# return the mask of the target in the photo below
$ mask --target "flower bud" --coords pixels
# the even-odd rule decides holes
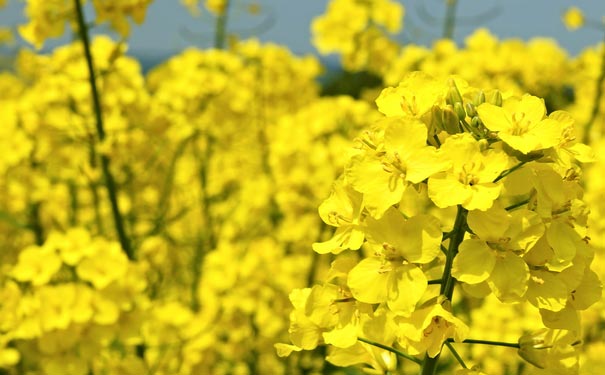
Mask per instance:
[[[440,133],[441,131],[445,130],[443,124],[442,116],[442,112],[441,108],[437,106],[432,106],[431,111],[429,126],[429,136]]]
[[[477,116],[476,107],[471,103],[467,102],[466,104],[465,102],[464,108],[467,115],[472,118],[476,116]]]
[[[503,102],[502,96],[499,90],[495,90],[490,93],[488,98],[487,101],[488,103],[501,107],[502,105],[502,100]]]
[[[454,105],[454,111],[458,117],[459,120],[463,120],[465,119],[467,115],[464,108],[462,103],[458,102],[457,101]]]
[[[456,103],[463,103],[463,100],[461,95],[455,83],[451,78],[448,83],[449,83],[449,87],[448,92],[446,96],[446,103],[453,106]]]
[[[456,134],[461,132],[459,124],[459,118],[455,111],[448,107],[442,110],[442,125],[445,131],[449,134]]]
[[[475,107],[479,106],[479,105],[484,103],[486,100],[486,98],[484,92],[481,90],[477,92],[477,93],[473,99],[473,102],[472,102]]]

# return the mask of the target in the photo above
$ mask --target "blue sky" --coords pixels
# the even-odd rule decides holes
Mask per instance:
[[[459,44],[478,26],[486,27],[501,38],[517,37],[526,40],[532,37],[545,36],[554,38],[573,55],[587,46],[594,45],[603,40],[603,33],[593,29],[583,29],[573,32],[567,31],[560,21],[561,13],[570,5],[576,5],[597,21],[605,15],[605,0],[459,0],[458,16],[466,21],[456,27],[455,38]],[[245,11],[246,0],[231,0],[235,3],[231,13],[230,30],[246,36],[256,36],[263,40],[287,45],[296,53],[315,53],[310,41],[309,25],[312,19],[323,12],[328,0],[254,0],[262,6],[262,15],[252,16]],[[156,0],[149,9],[147,20],[143,26],[134,27],[130,43],[130,51],[134,54],[169,55],[193,44],[204,48],[212,44],[212,20],[208,15],[194,18],[179,4],[179,0]],[[406,7],[405,29],[400,39],[407,42],[411,41],[427,45],[441,34],[441,25],[427,22],[429,18],[441,19],[445,11],[444,0],[399,0]],[[0,13],[0,24],[15,26],[25,21],[22,14],[23,2],[11,0],[8,7]],[[477,20],[476,15],[491,14],[487,19]],[[65,39],[48,44],[48,48],[66,41]]]

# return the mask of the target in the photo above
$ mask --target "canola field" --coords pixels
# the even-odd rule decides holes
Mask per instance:
[[[326,69],[317,57],[295,55],[287,47],[230,34],[229,14],[236,0],[181,0],[194,16],[204,14],[215,23],[214,49],[187,48],[145,73],[127,48],[131,30],[144,23],[151,0],[25,0],[26,22],[16,30],[0,29],[0,43],[9,43],[15,32],[29,43],[0,74],[0,375],[436,375],[597,375],[605,365],[605,307],[602,291],[605,265],[605,43],[589,47],[573,58],[552,39],[500,39],[480,27],[458,45],[451,38],[456,22],[456,0],[445,1],[444,35],[430,47],[396,41],[395,35],[404,27],[405,3],[392,0],[332,0],[310,26],[312,42],[321,54],[339,54],[349,91],[319,83]],[[568,28],[596,27],[605,35],[605,21],[592,21],[575,7],[561,17]],[[48,40],[71,34],[73,40],[46,53],[39,52]],[[263,14],[261,2],[248,4],[246,11]],[[112,30],[111,35],[90,35],[98,25]]]

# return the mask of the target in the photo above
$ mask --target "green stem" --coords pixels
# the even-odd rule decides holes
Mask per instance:
[[[28,214],[28,226],[32,231],[34,235],[36,245],[42,246],[45,240],[44,229],[42,225],[41,218],[41,212],[40,212],[42,201],[31,201]],[[39,165],[33,158],[33,155],[30,163],[32,170],[38,169]]]
[[[104,125],[99,93],[96,83],[96,79],[93,60],[88,32],[80,0],[74,0],[80,39],[82,40],[89,76],[97,133],[100,142],[104,142],[106,135]],[[129,240],[126,234],[122,216],[119,209],[117,187],[113,176],[110,169],[110,159],[105,155],[101,155],[101,165],[105,183],[109,198],[115,227],[121,247],[130,260],[134,260],[134,253]]]
[[[451,275],[451,270],[455,256],[457,255],[459,246],[464,237],[466,224],[466,220],[468,211],[461,206],[458,206],[457,213],[453,230],[454,234],[451,236],[443,274],[442,277],[443,282],[441,285],[441,294],[451,301],[453,295],[453,291],[455,283],[455,279]]]
[[[162,232],[167,222],[166,216],[169,210],[169,205],[173,189],[177,163],[184,153],[188,143],[196,139],[199,135],[197,131],[180,141],[176,148],[175,152],[171,158],[165,176],[164,182],[161,190],[160,199],[156,211],[154,226],[148,235],[155,235]]]
[[[465,369],[469,368],[467,366],[461,357],[458,353],[453,346],[451,342],[447,341],[446,340],[445,344],[448,348],[452,354],[459,363],[464,369]]]
[[[442,284],[442,280],[440,279],[433,279],[435,280],[430,280],[428,281],[428,285],[431,285]]]
[[[224,49],[225,47],[227,36],[227,26],[229,5],[230,1],[226,0],[225,3],[225,7],[224,12],[216,16],[215,34],[214,47],[217,49]]]
[[[590,135],[597,116],[599,112],[601,99],[603,95],[603,88],[605,80],[605,39],[604,41],[601,60],[601,68],[599,76],[596,82],[596,92],[593,103],[592,108],[591,114],[589,119],[584,127],[584,132],[582,140],[582,143],[588,144],[590,140]]]
[[[445,265],[441,280],[442,280],[440,292],[447,299],[451,301],[452,299],[455,283],[455,279],[452,277],[451,272],[453,261],[458,252],[459,245],[463,240],[465,233],[467,215],[468,211],[460,205],[458,207],[454,225],[450,239]],[[421,375],[431,375],[435,374],[440,354],[434,357],[431,357],[426,354],[422,366]]]
[[[444,21],[443,38],[449,39],[453,39],[455,25],[456,17],[457,0],[446,0],[446,6],[447,6],[445,19]]]
[[[401,357],[409,360],[415,363],[420,364],[421,364],[421,360],[408,354],[402,352],[396,349],[364,338],[358,337],[358,340],[367,344],[386,350],[395,354]]]
[[[204,255],[216,247],[216,237],[214,233],[214,224],[212,215],[210,210],[211,200],[208,190],[209,162],[212,156],[212,145],[214,141],[208,133],[205,133],[204,140],[204,151],[203,155],[199,155],[199,151],[195,148],[196,155],[200,163],[199,174],[201,201],[201,214],[205,231],[200,233],[198,237],[198,242],[195,248],[192,262],[193,280],[191,286],[191,307],[193,311],[198,311],[200,307],[200,303],[198,295],[199,282],[201,278],[202,264]]]
[[[524,166],[527,162],[528,161],[522,161],[513,167],[509,169],[504,171],[493,181],[494,183],[509,175],[515,171],[519,169]]]
[[[78,188],[74,180],[67,182],[67,186],[69,191],[70,203],[70,207],[69,222],[70,226],[75,227],[78,222]]]
[[[462,343],[469,344],[480,344],[484,345],[497,346],[515,348],[520,348],[520,345],[517,343],[512,343],[496,341],[487,340],[471,339],[467,339],[463,341],[462,342]],[[447,342],[454,342],[454,340],[452,339],[448,339]]]
[[[522,201],[511,205],[506,207],[505,209],[506,211],[510,211],[528,204],[530,200],[528,199]]]

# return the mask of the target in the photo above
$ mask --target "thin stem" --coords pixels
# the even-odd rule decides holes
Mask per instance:
[[[448,300],[452,299],[455,280],[451,275],[451,270],[453,263],[453,261],[458,252],[458,248],[464,237],[466,224],[466,220],[468,211],[461,206],[458,206],[457,213],[453,230],[454,234],[450,240],[444,271],[442,277],[443,283],[440,291]]]
[[[510,169],[504,171],[493,181],[494,183],[509,175],[515,171],[519,169],[524,166],[527,162],[528,161],[522,161]]]
[[[517,343],[512,343],[496,341],[487,340],[471,339],[467,339],[463,341],[460,343],[471,344],[480,344],[484,345],[497,346],[515,348],[520,348],[520,345]],[[452,339],[448,339],[447,342],[454,342],[454,340]]]
[[[204,151],[203,155],[199,155],[199,151],[196,147],[194,151],[200,164],[199,171],[201,218],[204,224],[205,231],[199,233],[198,242],[194,250],[192,265],[193,279],[191,287],[191,307],[193,311],[198,311],[200,307],[200,303],[198,294],[199,282],[201,278],[202,264],[205,254],[216,247],[216,237],[214,233],[214,223],[210,208],[211,206],[211,199],[208,190],[209,162],[212,156],[212,145],[215,140],[206,132],[203,139],[204,143]]]
[[[461,357],[458,353],[453,346],[451,342],[447,341],[446,340],[445,344],[448,348],[452,354],[459,363],[464,369],[465,369],[469,368],[467,366]]]
[[[528,204],[530,200],[528,199],[522,201],[511,205],[506,207],[505,209],[506,211],[510,211],[522,206],[526,205]]]
[[[601,60],[601,69],[598,78],[596,82],[596,92],[593,103],[592,108],[591,114],[589,119],[584,127],[584,132],[582,140],[583,144],[588,144],[590,140],[590,135],[597,116],[599,112],[601,99],[603,95],[603,88],[605,80],[605,39],[604,41]]]
[[[229,5],[230,1],[226,0],[225,3],[225,9],[221,14],[217,15],[215,29],[215,34],[214,47],[217,49],[224,49],[225,47],[227,36],[227,26]]]
[[[45,238],[44,229],[42,225],[41,216],[41,212],[40,212],[42,201],[31,201],[28,214],[28,228],[33,232],[35,240],[36,245],[40,246],[44,244]],[[33,158],[32,155],[31,166],[32,170],[38,169],[39,165]]]
[[[160,198],[156,211],[155,220],[155,225],[148,235],[154,235],[161,232],[167,223],[166,217],[169,210],[169,205],[173,189],[177,163],[184,153],[187,147],[187,144],[198,137],[198,132],[194,132],[193,134],[183,139],[177,146],[175,152],[170,160],[161,191]]]
[[[446,6],[447,6],[445,19],[444,21],[443,38],[449,39],[453,39],[456,17],[456,11],[458,0],[446,0]]]
[[[442,279],[433,279],[428,281],[428,285],[434,285],[441,284],[443,283]]]
[[[455,284],[455,280],[451,275],[451,271],[454,259],[458,252],[459,245],[463,240],[465,233],[467,215],[468,211],[460,205],[458,207],[454,225],[450,239],[448,250],[446,256],[446,261],[441,279],[442,281],[440,290],[440,294],[451,301],[452,299]],[[421,375],[431,375],[435,374],[440,354],[438,354],[434,357],[431,357],[426,353],[422,366]]]
[[[445,254],[447,256],[448,251],[446,247],[445,249],[445,245],[444,247],[442,243],[440,246],[440,248],[444,255]]]
[[[89,76],[89,82],[91,90],[97,133],[100,142],[104,141],[106,136],[104,127],[102,110],[99,93],[96,83],[96,78],[94,69],[94,65],[88,33],[82,7],[80,0],[74,0],[80,39],[82,40]],[[115,227],[121,247],[129,259],[134,260],[134,254],[129,240],[126,234],[122,216],[119,209],[117,187],[113,176],[110,169],[110,159],[105,155],[101,155],[101,167],[112,211]]]
[[[419,359],[408,354],[402,352],[396,349],[364,338],[358,337],[358,340],[367,344],[386,350],[395,354],[401,357],[409,360],[415,363],[420,364],[423,362]]]

